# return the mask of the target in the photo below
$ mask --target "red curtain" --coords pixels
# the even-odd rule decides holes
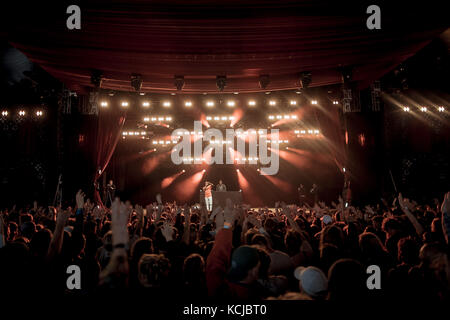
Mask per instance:
[[[120,137],[121,133],[126,117],[125,111],[119,110],[117,111],[109,109],[106,110],[100,110],[98,118],[98,127],[95,152],[96,156],[96,172],[94,178],[94,185],[96,186],[94,190],[94,198],[95,202],[103,206],[98,186],[98,180],[104,172],[108,165],[114,152]]]

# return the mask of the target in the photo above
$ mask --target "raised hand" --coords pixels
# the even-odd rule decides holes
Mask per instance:
[[[158,205],[161,205],[162,204],[162,200],[161,195],[159,192],[156,196],[156,198]]]
[[[127,205],[122,202],[117,197],[112,204],[111,209],[111,221],[112,239],[113,245],[121,244],[125,245],[129,241],[128,232],[129,210],[127,207]]]
[[[84,202],[85,196],[81,189],[77,192],[76,197],[76,201],[77,209],[82,209],[84,208],[85,200]]]
[[[162,234],[166,240],[168,242],[173,240],[173,228],[170,222],[165,221],[162,226],[161,229]]]
[[[56,224],[59,225],[65,226],[66,223],[69,217],[71,216],[72,212],[72,208],[70,207],[63,211],[61,207],[58,207],[57,210],[56,220]]]
[[[444,199],[441,206],[441,212],[447,214],[449,214],[450,212],[450,192],[447,192],[444,197]]]

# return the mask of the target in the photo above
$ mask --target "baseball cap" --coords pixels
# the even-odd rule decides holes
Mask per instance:
[[[259,257],[258,250],[254,247],[246,245],[243,245],[234,250],[231,259],[231,267],[229,273],[230,280],[235,281],[239,281],[243,279],[247,275],[249,270],[253,268],[257,265],[259,261]]]
[[[329,215],[324,215],[321,217],[321,221],[325,224],[329,224],[332,223],[332,217]]]
[[[328,282],[327,278],[324,273],[320,269],[316,267],[311,266],[309,267],[297,267],[294,272],[295,278],[299,280],[301,287],[306,294],[313,298],[319,298],[324,296],[327,291],[328,287]]]

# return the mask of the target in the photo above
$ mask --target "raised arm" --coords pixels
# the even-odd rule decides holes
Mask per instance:
[[[449,244],[450,234],[450,192],[447,192],[444,197],[444,199],[441,206],[441,212],[442,216],[441,219],[442,227],[445,239],[447,244]]]
[[[63,242],[64,226],[65,228],[66,223],[72,212],[72,210],[70,207],[66,210],[62,210],[61,207],[58,207],[57,212],[55,229],[50,243],[47,255],[47,260],[52,260],[56,255],[60,254],[62,248]]]
[[[399,193],[398,199],[399,205],[404,214],[406,215],[414,227],[418,235],[422,235],[424,231],[423,227],[422,226],[418,221],[415,216],[411,213],[403,198],[401,193]]]

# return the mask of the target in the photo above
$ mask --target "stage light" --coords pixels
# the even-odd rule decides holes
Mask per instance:
[[[282,115],[278,115],[277,114],[276,119],[282,119]]]
[[[297,101],[295,100],[291,100],[290,103],[290,105],[297,105]]]
[[[144,101],[142,104],[143,107],[149,107],[150,105],[151,104],[147,101]]]
[[[9,116],[8,115],[8,111],[4,110],[5,111],[1,111],[3,112],[1,113],[3,117]]]
[[[221,119],[222,121],[226,121],[228,118],[226,116],[222,116]]]
[[[108,103],[105,101],[101,101],[100,104],[100,106],[104,108],[108,106]]]
[[[203,169],[202,172],[206,172],[206,169]]]
[[[236,169],[237,172],[239,172],[239,169]]]
[[[313,130],[308,130],[308,134],[312,134],[313,132]]]
[[[276,118],[272,115],[271,114],[268,118],[271,120],[274,120]]]
[[[168,101],[164,101],[163,103],[163,107],[167,107],[166,108],[171,106],[171,103]]]
[[[270,100],[269,103],[269,105],[274,106],[276,105],[276,101],[274,100]]]
[[[290,119],[290,116],[288,115],[284,115],[284,119]]]
[[[249,106],[256,106],[256,101],[252,100],[251,99],[248,103]]]
[[[184,169],[183,168],[182,173],[185,173],[187,171]]]
[[[132,74],[131,77],[131,85],[137,93],[138,92],[141,90],[142,84],[143,83],[142,76],[139,74]]]
[[[427,107],[421,107],[420,111],[421,109],[421,112],[427,112]]]
[[[155,148],[152,150],[155,152],[158,150]]]
[[[258,167],[257,172],[260,172],[260,169]]]
[[[166,117],[166,119],[165,117],[166,121],[172,121],[172,117]]]
[[[235,107],[235,102],[232,100],[231,100],[227,102],[227,106],[230,107]]]
[[[158,117],[158,121],[164,121],[164,117]]]
[[[346,171],[346,168],[344,167],[343,166],[342,170],[345,174]]]
[[[207,116],[206,119],[206,120],[211,121],[212,119],[212,117],[211,116]]]
[[[438,112],[444,112],[445,110],[446,109],[442,106],[441,106],[439,107],[438,108]]]
[[[129,105],[130,104],[126,101],[123,101],[121,104],[122,107],[128,107]]]
[[[301,130],[300,133],[302,134],[306,134],[306,130]]]
[[[144,96],[145,94],[145,92],[140,92],[139,95]]]
[[[143,121],[145,122],[149,122],[150,120],[150,118],[148,117],[144,117]]]
[[[186,101],[185,103],[185,107],[192,107],[192,102],[190,101]]]
[[[233,120],[236,118],[233,116],[229,116],[228,118],[229,120]]]
[[[334,99],[332,103],[334,104],[332,105],[338,105],[339,103],[339,101],[335,100]]]
[[[319,134],[319,130],[314,130],[314,132],[315,134]]]
[[[298,118],[297,115],[291,115],[291,119],[297,119]]]
[[[38,110],[37,112],[36,110],[36,116],[39,117],[43,116],[43,111]]]
[[[128,132],[123,132],[122,135],[124,136],[128,135]]]
[[[311,103],[313,105],[317,105],[318,103],[318,101],[316,100],[312,100]]]
[[[206,104],[207,107],[213,107],[214,105],[214,101],[207,101]]]
[[[19,116],[25,116],[26,112],[24,110],[20,110],[19,112]]]
[[[227,81],[226,76],[217,76],[216,79],[216,85],[219,90],[219,91],[223,91],[227,84]]]
[[[403,111],[408,112],[410,112],[410,108],[408,107],[403,107]]]
[[[215,115],[214,120],[220,120],[220,117],[216,116]]]

